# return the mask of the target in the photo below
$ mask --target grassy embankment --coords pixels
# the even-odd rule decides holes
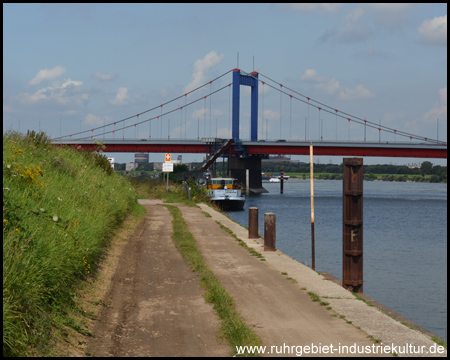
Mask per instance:
[[[137,194],[128,181],[113,172],[106,157],[96,153],[80,152],[69,149],[57,148],[50,144],[44,133],[32,133],[27,136],[11,133],[3,134],[3,356],[51,355],[50,345],[55,342],[56,334],[69,327],[82,333],[87,330],[71,315],[83,311],[75,305],[76,285],[96,271],[100,258],[114,231],[130,211],[137,209]]]

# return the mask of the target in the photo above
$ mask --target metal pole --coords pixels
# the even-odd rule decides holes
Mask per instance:
[[[167,191],[168,193],[169,181],[169,174],[167,171]]]
[[[283,194],[284,178],[284,176],[283,169],[281,169],[280,187],[280,194]]]
[[[364,120],[364,142],[366,142],[366,126],[367,120]]]
[[[249,169],[246,169],[246,194],[249,195]]]
[[[312,268],[315,272],[315,240],[314,235],[315,237],[314,230],[314,191],[313,170],[313,146],[311,141],[310,148],[310,181],[311,203],[311,235],[312,257]]]

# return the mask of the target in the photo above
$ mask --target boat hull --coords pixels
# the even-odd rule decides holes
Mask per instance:
[[[211,199],[211,203],[212,202],[221,208],[222,210],[227,211],[236,211],[243,210],[245,202],[245,198],[243,199]]]

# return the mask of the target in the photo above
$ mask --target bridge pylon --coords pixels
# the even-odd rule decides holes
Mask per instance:
[[[230,157],[230,162],[229,166],[232,177],[237,179],[242,185],[246,185],[246,170],[249,170],[249,190],[253,193],[261,193],[268,191],[262,187],[261,172],[261,160],[262,156],[254,155],[249,157],[246,151],[242,147],[239,135],[240,125],[240,85],[251,86],[251,118],[250,135],[251,141],[258,141],[258,72],[252,72],[250,76],[242,74],[240,69],[235,68],[233,71],[233,93],[232,97],[233,101],[232,108],[232,137],[236,151],[237,147],[240,154],[238,157]]]
[[[257,141],[258,131],[258,72],[252,72],[250,76],[241,74],[240,69],[235,68],[233,71],[233,92],[232,97],[233,101],[232,108],[232,137],[235,141],[239,140],[240,116],[240,85],[251,86],[251,141]]]

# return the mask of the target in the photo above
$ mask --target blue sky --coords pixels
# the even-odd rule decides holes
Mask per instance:
[[[274,88],[259,86],[259,138],[305,139],[305,119],[308,139],[341,140],[364,140],[364,127],[310,107],[279,93],[275,88],[280,84],[310,98],[359,118],[417,135],[447,141],[447,4],[3,4],[3,129],[41,129],[53,137],[72,133],[121,120],[164,103],[237,67],[247,72],[253,71],[274,80]],[[230,135],[229,92],[226,88],[210,98],[154,121],[125,131],[125,137],[134,138],[162,137],[166,138],[216,136],[225,137]],[[175,108],[218,89],[232,82],[232,73],[228,74],[193,94],[172,104]],[[241,87],[241,138],[249,138],[250,92],[248,87]],[[421,162],[425,159],[383,158],[366,158],[365,163],[401,163]],[[381,141],[410,141],[397,135],[381,132]],[[117,162],[133,161],[133,154],[113,154]],[[379,141],[379,134],[376,129],[367,129],[367,140]],[[163,154],[150,154],[150,161],[162,161]],[[322,157],[320,161],[340,163],[342,159]],[[200,160],[200,155],[184,155],[185,160]],[[147,118],[162,114],[158,109],[146,114]],[[446,160],[431,159],[432,163],[446,165]]]

